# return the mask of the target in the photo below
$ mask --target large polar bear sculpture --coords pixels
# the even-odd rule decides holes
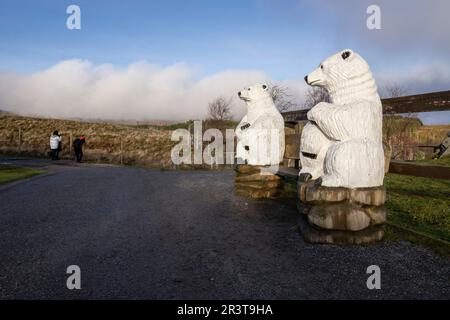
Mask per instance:
[[[285,146],[284,125],[284,121],[280,113],[277,109],[269,92],[268,86],[263,84],[257,84],[244,89],[238,93],[239,98],[246,102],[247,108],[247,113],[240,122],[235,131],[237,138],[236,156],[238,161],[245,162],[250,165],[257,165],[261,166],[274,165],[278,165],[283,159]]]
[[[383,184],[384,174],[384,158],[382,142],[382,107],[375,82],[369,67],[365,60],[351,49],[346,49],[328,58],[320,64],[318,68],[305,77],[305,81],[312,86],[319,86],[328,91],[331,103],[321,102],[314,106],[307,114],[309,122],[305,127],[302,133],[300,151],[301,170],[299,174],[302,181],[321,178],[321,185],[329,187],[341,187],[352,188],[375,187]]]

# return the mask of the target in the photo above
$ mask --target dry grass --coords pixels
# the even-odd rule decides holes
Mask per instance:
[[[80,135],[86,135],[85,159],[91,161],[114,163],[121,163],[121,156],[124,164],[133,164],[168,167],[172,165],[170,157],[171,148],[177,143],[170,141],[171,131],[150,127],[142,128],[126,125],[102,123],[91,123],[67,120],[34,118],[9,115],[0,115],[0,152],[4,154],[17,154],[41,157],[46,157],[49,150],[49,137],[54,130],[58,130],[63,136],[63,140],[61,158],[72,158],[70,141]]]
[[[433,148],[423,146],[437,146],[443,141],[450,129],[450,125],[422,125],[418,119],[413,117],[404,117],[388,115],[384,117],[383,124],[383,133],[384,139],[390,146],[392,150],[392,159],[409,160],[422,160],[431,158],[433,154]]]
[[[70,141],[81,135],[87,136],[84,150],[85,160],[94,162],[149,166],[153,167],[168,168],[174,168],[171,158],[171,149],[179,142],[170,140],[173,130],[181,128],[193,130],[193,121],[160,126],[144,124],[135,125],[100,122],[88,122],[69,120],[24,117],[11,114],[0,113],[0,153],[8,155],[18,155],[38,157],[47,157],[49,150],[49,137],[55,129],[63,136],[62,151],[59,156],[64,159],[74,159]],[[222,131],[224,138],[226,128],[234,128],[237,122],[229,121],[205,121],[202,125],[204,131],[210,128],[216,128]],[[200,168],[211,169],[209,165],[183,165],[177,168]],[[223,166],[212,166],[218,168]]]
[[[91,161],[109,163],[155,166],[168,168],[173,166],[170,156],[171,149],[177,143],[170,140],[172,131],[178,128],[193,128],[193,123],[189,122],[162,126],[140,124],[136,126],[101,122],[86,122],[70,120],[49,119],[17,116],[12,114],[0,113],[0,153],[41,157],[46,157],[49,150],[48,140],[51,133],[57,129],[63,136],[63,150],[61,154],[62,158],[72,158],[70,141],[83,133],[86,137],[85,159]],[[431,156],[433,148],[419,148],[418,145],[438,145],[450,130],[450,125],[430,126],[421,126],[415,118],[390,117],[388,122],[385,118],[384,139],[389,138],[393,146],[395,158],[407,160],[422,160]],[[219,128],[225,136],[225,128],[235,128],[236,123],[231,121],[216,122],[212,121],[203,122],[203,130],[210,128]],[[290,133],[301,133],[303,122],[294,129],[286,129]],[[392,130],[387,130],[386,123],[391,123]],[[412,122],[405,128],[402,124]],[[19,129],[21,141],[19,145]],[[121,140],[123,148],[121,153]]]

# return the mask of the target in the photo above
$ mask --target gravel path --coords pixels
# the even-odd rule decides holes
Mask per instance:
[[[139,298],[152,299],[286,299],[348,298],[377,299],[405,298],[422,299],[428,298],[450,299],[450,263],[447,258],[435,255],[431,250],[405,242],[383,242],[367,246],[310,245],[304,242],[297,228],[298,213],[291,203],[276,201],[252,201],[233,195],[233,172],[179,171],[163,171],[134,168],[88,165],[75,166],[66,162],[51,166],[45,161],[1,159],[7,162],[47,168],[53,173],[0,188],[0,298],[49,299]],[[80,265],[82,290],[66,290],[66,267],[73,264]],[[381,269],[381,290],[368,290],[366,268],[370,265],[378,265]]]

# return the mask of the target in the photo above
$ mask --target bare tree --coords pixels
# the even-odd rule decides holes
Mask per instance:
[[[393,83],[392,83],[384,86],[384,96],[387,98],[391,98],[400,97],[406,95],[408,90],[407,89],[407,88],[401,85]]]
[[[296,104],[293,97],[289,92],[289,90],[287,87],[280,84],[275,84],[271,83],[267,86],[269,86],[269,93],[274,101],[275,105],[280,112],[283,112],[295,109],[296,108]]]
[[[232,105],[232,98],[226,99],[225,97],[221,96],[208,103],[208,118],[209,120],[220,121],[231,120],[232,118],[232,111],[231,113]]]
[[[324,89],[320,87],[309,87],[305,94],[305,98],[304,107],[305,109],[309,109],[315,106],[317,103],[322,102],[330,102],[330,98],[328,92]]]
[[[413,137],[413,132],[419,128],[422,124],[416,114],[410,113],[405,115],[389,114],[385,114],[383,117],[383,136],[384,140],[392,150],[392,159],[402,159],[407,160],[408,156],[408,153],[412,153],[414,158],[414,146],[418,144]],[[397,98],[406,95],[408,90],[404,86],[394,83],[392,83],[384,86],[384,98]]]

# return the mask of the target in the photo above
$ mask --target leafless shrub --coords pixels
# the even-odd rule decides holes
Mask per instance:
[[[309,109],[315,106],[317,103],[322,102],[330,102],[330,100],[328,92],[324,89],[320,87],[309,87],[305,94],[304,109]]]
[[[267,86],[269,86],[269,92],[275,104],[275,105],[280,112],[290,111],[291,110],[296,109],[296,105],[295,101],[293,97],[289,92],[289,90],[287,87],[280,84],[275,84],[271,83]]]
[[[413,149],[417,142],[414,138],[413,132],[419,128],[422,124],[422,123],[416,114],[410,113],[405,115],[389,114],[385,114],[383,117],[383,135],[384,141],[388,144],[392,151],[392,159],[408,159],[407,151]],[[407,95],[407,89],[401,85],[393,83],[384,86],[384,92],[383,96],[386,98],[395,98]]]
[[[232,118],[232,111],[231,113],[232,105],[232,98],[226,98],[221,96],[208,103],[208,120],[221,121],[231,120]]]
[[[407,95],[408,90],[407,89],[407,88],[399,84],[392,83],[384,86],[384,92],[383,97],[388,98],[394,98],[403,96]]]

